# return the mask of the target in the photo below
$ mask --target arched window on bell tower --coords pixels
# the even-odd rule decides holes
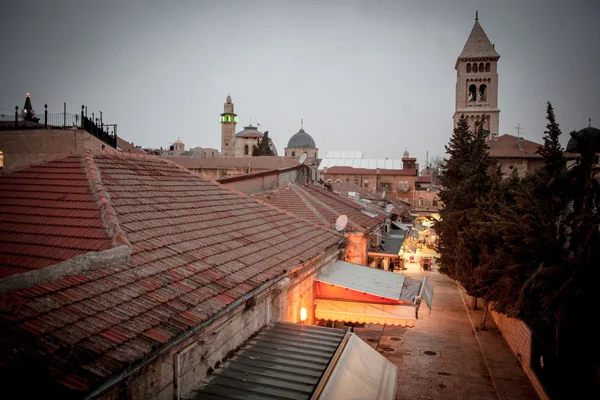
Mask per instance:
[[[249,154],[249,147],[246,143],[246,145],[244,145],[244,154],[247,155]]]
[[[291,156],[294,157],[295,157],[295,151],[292,151]]]
[[[468,102],[475,102],[476,100],[477,89],[475,84],[470,84],[468,90]]]
[[[467,73],[471,73],[472,72],[471,63],[468,63],[466,67],[466,71]]]
[[[483,84],[479,86],[478,101],[486,102],[487,100],[487,85],[485,84]]]
[[[476,73],[478,72],[478,68],[477,63],[473,63],[473,72]]]
[[[491,65],[488,61],[485,66],[485,72],[490,72],[491,70]]]

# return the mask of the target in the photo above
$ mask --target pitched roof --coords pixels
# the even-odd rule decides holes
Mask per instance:
[[[458,59],[473,58],[499,58],[500,56],[496,51],[477,19],[476,19],[475,23],[464,47]]]
[[[55,238],[53,219],[60,201],[73,203],[73,214],[58,220],[65,228],[69,243],[80,251],[91,250],[89,232],[96,232],[100,245],[109,247],[112,234],[106,221],[115,218],[112,229],[121,228],[131,248],[130,261],[105,265],[99,268],[11,292],[7,295],[16,305],[13,312],[0,313],[0,328],[10,346],[0,347],[0,363],[15,368],[34,364],[46,371],[57,385],[81,393],[88,392],[109,377],[142,360],[219,312],[245,294],[297,267],[339,244],[341,237],[335,231],[323,229],[215,183],[159,157],[121,153],[86,152],[0,178],[3,193],[37,193],[35,198],[21,197],[8,216],[13,220],[11,228],[22,243],[29,245],[39,244],[40,254],[50,245],[29,235],[31,215],[36,215],[37,231],[49,240]],[[44,183],[43,171],[57,175],[51,185]],[[90,221],[89,231],[72,222],[78,218]],[[88,174],[95,175],[97,186],[80,171],[82,163]],[[105,195],[97,201],[89,193],[101,189]],[[2,250],[14,238],[5,235],[0,242]],[[97,211],[102,204],[111,206],[115,213]],[[44,196],[54,200],[48,207],[40,203]],[[91,214],[81,217],[79,209]]]
[[[381,222],[385,220],[387,216],[385,213],[380,213],[373,217],[366,215],[360,211],[364,208],[355,202],[345,197],[330,191],[322,187],[311,185],[305,185],[304,188],[316,199],[333,209],[341,215],[346,215],[350,221],[362,227],[367,230],[370,230],[378,226]]]
[[[40,280],[52,273],[51,269],[70,259],[76,258],[79,263],[91,260],[83,255],[92,252],[96,258],[106,250],[118,247],[126,242],[122,237],[122,233],[109,216],[111,209],[100,198],[102,192],[97,191],[99,184],[90,173],[89,157],[71,157],[0,177],[0,288],[8,284],[17,286],[21,280]],[[103,212],[107,217],[105,221],[100,217]],[[99,193],[98,202],[93,196]]]
[[[316,225],[332,227],[336,219],[339,215],[331,211],[325,210],[322,213],[315,207],[314,200],[305,195],[295,184],[286,181],[277,191],[258,193],[252,195],[253,198],[262,201],[289,212],[299,217]]]
[[[512,135],[507,134],[499,136],[496,140],[493,139],[488,142],[490,156],[494,158],[542,158],[541,154],[537,154],[537,149],[543,145],[524,139],[523,140],[523,151],[519,147],[519,142],[521,139]]]
[[[253,170],[272,170],[290,166],[300,165],[296,159],[289,157],[268,156],[246,157],[222,157],[206,158],[184,157],[163,157],[173,162],[186,168],[195,170],[206,169],[229,168],[250,168]]]
[[[369,190],[361,187],[351,182],[344,182],[335,182],[331,183],[334,192],[338,193],[344,196],[347,196],[348,192],[353,192],[358,193],[361,199],[376,200],[381,200],[381,193],[376,193]]]
[[[275,191],[251,195],[255,198],[290,212],[299,217],[318,225],[333,227],[339,215],[346,215],[350,221],[346,230],[371,230],[380,224],[388,215],[382,211],[372,218],[360,211],[366,208],[338,194],[317,186],[309,185],[303,185],[287,182]]]

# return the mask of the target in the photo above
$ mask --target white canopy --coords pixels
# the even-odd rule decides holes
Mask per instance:
[[[335,399],[356,400],[361,399],[384,400],[391,400],[395,398],[397,388],[398,368],[388,360],[355,335],[351,334],[344,348],[342,353],[318,398],[323,399]]]

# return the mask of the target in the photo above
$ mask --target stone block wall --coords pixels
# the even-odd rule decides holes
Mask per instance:
[[[491,314],[500,331],[531,382],[541,400],[550,400],[545,391],[531,367],[532,333],[528,326],[521,320],[509,317],[503,314],[491,310]]]
[[[11,170],[25,168],[31,165],[38,164],[55,159],[61,155],[75,151],[87,149],[102,149],[103,145],[106,151],[116,151],[116,150],[82,129],[37,129],[30,130],[0,131],[0,149],[4,154],[4,172],[10,172]]]

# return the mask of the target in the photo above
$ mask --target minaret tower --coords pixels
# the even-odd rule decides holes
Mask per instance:
[[[479,23],[478,13],[476,12],[475,23],[464,47],[456,62],[455,67],[457,74],[455,111],[453,119],[455,128],[462,113],[466,116],[473,130],[477,129],[484,117],[483,128],[493,134],[499,133],[498,81],[497,63],[500,57]]]
[[[221,141],[221,155],[224,157],[233,157],[235,150],[235,128],[238,121],[238,117],[234,112],[234,105],[229,94],[224,105],[224,111],[221,115],[220,121],[222,126]]]

